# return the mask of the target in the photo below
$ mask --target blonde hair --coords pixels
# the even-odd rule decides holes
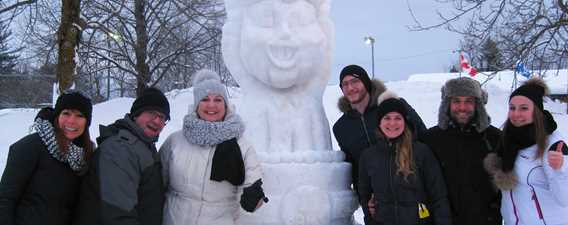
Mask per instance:
[[[406,124],[403,133],[399,137],[395,144],[396,156],[395,163],[397,167],[397,172],[396,170],[397,175],[402,174],[406,182],[408,177],[415,174],[415,167],[413,159],[412,138],[412,133]],[[386,136],[380,131],[380,128],[377,128],[377,134],[381,139],[387,140]]]
[[[396,144],[396,156],[397,174],[402,174],[406,181],[409,175],[414,175],[415,171],[415,167],[413,161],[412,137],[412,135],[407,126],[405,126],[405,129],[401,135],[400,140]]]

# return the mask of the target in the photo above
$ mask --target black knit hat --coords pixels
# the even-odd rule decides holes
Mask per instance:
[[[340,88],[342,88],[342,82],[345,76],[350,75],[361,80],[362,81],[367,92],[370,92],[372,84],[370,79],[366,71],[361,67],[357,65],[349,65],[345,67],[341,70],[339,82]]]
[[[391,112],[397,112],[401,114],[404,119],[406,118],[407,114],[407,110],[404,104],[400,99],[396,98],[389,98],[384,100],[383,100],[378,107],[377,115],[379,120],[379,121],[387,114]]]
[[[538,109],[544,110],[543,103],[543,98],[545,94],[546,96],[547,90],[547,86],[545,82],[541,79],[537,78],[534,78],[527,81],[521,86],[512,92],[510,96],[509,101],[515,96],[523,96],[529,98],[535,105],[535,107],[540,108]]]
[[[163,113],[168,121],[170,118],[170,108],[169,103],[167,99],[163,93],[159,89],[153,88],[147,88],[143,91],[142,95],[137,98],[132,105],[130,112],[130,116],[133,118],[137,117],[141,113],[145,111],[154,110]]]
[[[54,113],[55,118],[57,118],[63,110],[67,109],[71,109],[80,111],[82,115],[86,118],[87,122],[87,128],[91,124],[92,114],[92,104],[90,99],[79,92],[71,91],[72,92],[67,92],[59,96],[56,102]]]

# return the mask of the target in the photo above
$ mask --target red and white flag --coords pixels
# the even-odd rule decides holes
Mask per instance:
[[[464,56],[462,51],[460,54],[460,64],[462,71],[467,73],[468,74],[473,77],[474,76],[478,73],[477,69],[469,65],[469,63],[465,57]]]

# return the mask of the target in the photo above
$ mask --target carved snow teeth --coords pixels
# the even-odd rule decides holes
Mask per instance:
[[[295,65],[295,56],[297,51],[297,47],[278,45],[271,45],[269,48],[269,57],[273,64],[278,67],[283,68],[289,68]]]

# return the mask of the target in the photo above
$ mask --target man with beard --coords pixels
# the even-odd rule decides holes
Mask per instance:
[[[333,132],[340,148],[345,154],[345,160],[352,164],[352,182],[354,190],[358,195],[358,187],[357,189],[358,178],[359,158],[363,150],[375,144],[376,140],[375,132],[379,124],[377,111],[378,109],[377,100],[378,96],[386,90],[385,84],[378,80],[371,80],[364,69],[357,65],[350,65],[343,68],[340,74],[340,85],[343,95],[338,102],[339,110],[344,113],[333,126]],[[416,137],[427,130],[422,120],[416,112],[404,99],[400,98],[403,103],[407,107],[408,115],[406,119],[409,123],[413,131],[415,137]],[[365,224],[375,224],[371,219],[366,217]],[[369,208],[374,208],[370,204]]]
[[[439,114],[438,125],[431,128],[421,138],[423,142],[429,146],[438,158],[444,174],[452,211],[452,219],[455,225],[494,225],[501,224],[499,193],[492,185],[488,173],[484,170],[483,161],[487,154],[494,151],[500,138],[501,131],[490,125],[490,119],[485,109],[487,101],[487,93],[482,89],[478,81],[465,77],[448,80],[441,90],[442,101],[439,108]]]

